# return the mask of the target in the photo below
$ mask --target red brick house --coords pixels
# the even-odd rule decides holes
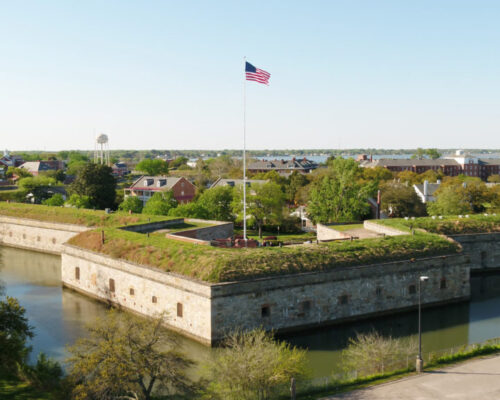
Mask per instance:
[[[172,191],[174,197],[179,204],[188,203],[194,198],[196,191],[196,186],[183,177],[155,176],[141,176],[128,188],[124,189],[125,198],[132,196],[137,196],[143,201],[144,205],[155,193],[160,192]]]

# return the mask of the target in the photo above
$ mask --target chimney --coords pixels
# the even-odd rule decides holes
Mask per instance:
[[[428,185],[429,183],[427,179],[426,181],[425,179],[423,188],[424,194],[424,198],[427,198],[428,194]]]

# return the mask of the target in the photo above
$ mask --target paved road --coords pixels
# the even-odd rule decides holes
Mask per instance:
[[[500,400],[500,356],[493,356],[463,363],[453,367],[424,373],[393,382],[326,398],[324,399],[375,400],[434,400],[438,399],[469,400]]]

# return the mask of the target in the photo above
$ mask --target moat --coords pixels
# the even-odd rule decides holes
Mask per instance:
[[[79,337],[85,335],[85,325],[105,313],[106,305],[62,287],[60,257],[41,253],[0,246],[0,278],[5,286],[8,295],[18,298],[27,311],[27,316],[34,327],[36,335],[32,342],[34,355],[41,351],[60,360],[65,358],[65,344],[71,344]],[[471,278],[472,300],[468,302],[423,310],[423,343],[424,351],[434,351],[482,341],[500,336],[500,273],[476,277]],[[417,320],[415,311],[389,317],[323,328],[312,331],[280,336],[292,344],[309,349],[309,356],[314,375],[318,377],[328,376],[339,361],[341,350],[356,333],[375,329],[385,334],[390,334],[395,337],[405,337],[417,334]],[[209,357],[213,350],[187,338],[182,338],[185,352],[196,361]]]

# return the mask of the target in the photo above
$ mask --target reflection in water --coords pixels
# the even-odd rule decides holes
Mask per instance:
[[[60,257],[57,256],[0,246],[0,279],[4,281],[7,294],[18,298],[27,311],[27,316],[35,329],[32,358],[41,350],[61,361],[66,356],[65,345],[74,343],[76,339],[86,334],[85,325],[93,322],[95,318],[104,316],[107,306],[97,301],[67,289],[62,289],[60,279]],[[500,295],[499,291],[500,275],[483,277],[473,277],[472,286],[473,300],[469,303],[456,304],[438,308],[423,310],[423,347],[426,352],[458,346],[500,336]],[[415,336],[418,328],[416,311],[394,316],[319,329],[308,332],[279,336],[295,345],[309,349],[309,357],[315,376],[328,376],[339,361],[341,351],[355,334],[375,330],[394,337],[402,337]],[[196,361],[201,361],[211,356],[213,350],[186,338],[182,338],[183,348],[187,355]]]

